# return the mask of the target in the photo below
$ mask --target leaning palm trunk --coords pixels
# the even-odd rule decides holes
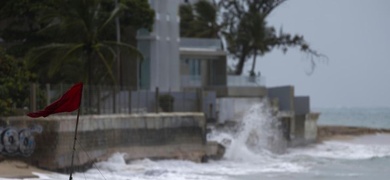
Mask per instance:
[[[250,76],[255,76],[255,69],[256,63],[257,51],[255,51],[253,56],[253,60],[252,67],[250,72]]]

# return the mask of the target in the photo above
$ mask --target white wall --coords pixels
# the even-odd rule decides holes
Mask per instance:
[[[306,115],[305,128],[305,140],[309,142],[316,141],[317,137],[317,123],[318,115],[308,114]]]
[[[262,102],[262,98],[255,98],[253,97],[249,98],[227,97],[225,98],[218,98],[217,100],[218,114],[218,123],[223,123],[229,120],[234,121],[239,121],[242,119],[243,113],[250,109],[253,105],[258,104]]]
[[[151,7],[155,10],[156,16],[153,31],[149,36],[146,41],[150,42],[150,82],[149,86],[150,90],[153,90],[157,87],[159,87],[161,91],[177,91],[180,89],[179,68],[179,23],[178,8],[180,1],[174,0],[151,0],[150,3]]]

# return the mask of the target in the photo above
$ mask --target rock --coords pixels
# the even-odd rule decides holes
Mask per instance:
[[[320,142],[324,140],[329,139],[336,136],[356,136],[369,134],[380,133],[390,133],[390,129],[379,129],[363,127],[359,127],[339,126],[319,126],[318,129],[318,142]]]
[[[221,144],[217,142],[211,141],[212,142],[207,142],[206,153],[207,157],[206,159],[218,160],[222,159],[225,153],[225,147]]]

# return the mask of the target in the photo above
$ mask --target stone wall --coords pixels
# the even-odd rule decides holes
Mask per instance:
[[[290,142],[290,146],[300,146],[305,145],[316,142],[317,140],[317,122],[319,115],[319,113],[306,113],[308,114],[299,115],[295,115],[294,122],[295,123],[294,128],[294,136],[291,140]]]
[[[160,113],[156,114],[130,115],[128,114],[106,115],[98,115],[80,116],[74,164],[77,167],[87,166],[97,161],[105,160],[116,152],[127,153],[126,160],[146,158],[157,159],[185,159],[200,162],[206,154],[206,142],[205,119],[203,113]],[[42,133],[34,135],[36,144],[34,152],[31,156],[21,158],[32,164],[44,169],[65,171],[70,167],[71,161],[76,119],[76,116],[51,116],[44,118],[31,119],[25,116],[21,117],[10,117],[2,120],[7,126],[18,127],[25,127],[33,125],[38,125],[42,127]]]
[[[306,115],[305,128],[305,140],[310,143],[316,142],[318,137],[317,138],[318,131],[317,122],[319,117],[319,113],[310,113]]]

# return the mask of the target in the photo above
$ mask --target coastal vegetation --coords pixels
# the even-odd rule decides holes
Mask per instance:
[[[24,61],[20,61],[16,59],[12,56],[5,53],[4,49],[0,47],[0,85],[1,83],[0,90],[0,114],[5,116],[17,114],[16,109],[12,107],[23,107],[28,106],[29,89],[28,87],[30,81],[34,80],[34,75],[27,70],[26,65]]]
[[[302,35],[296,34],[285,33],[281,27],[279,31],[274,27],[267,24],[267,17],[278,7],[288,0],[247,1],[235,0],[227,0],[213,1],[201,0],[193,4],[185,4],[180,6],[180,15],[182,19],[180,26],[180,35],[184,37],[209,38],[216,38],[223,39],[226,47],[224,47],[233,57],[235,61],[234,74],[239,75],[243,74],[244,64],[252,58],[252,65],[249,74],[255,76],[255,65],[258,56],[262,56],[276,48],[282,50],[285,54],[289,48],[298,47],[300,50],[308,55],[311,65],[312,73],[316,65],[318,59],[326,58],[326,56],[311,48]]]
[[[89,0],[73,1],[53,0],[33,1],[35,0],[19,1],[5,0],[0,3],[1,10],[0,17],[0,36],[3,40],[6,47],[7,53],[24,60],[30,70],[37,73],[37,81],[41,83],[59,83],[66,82],[71,83],[79,81],[83,81],[89,84],[95,84],[99,83],[115,85],[119,82],[113,73],[119,55],[118,51],[128,52],[141,58],[140,54],[134,46],[135,36],[137,30],[143,28],[151,30],[154,18],[154,12],[150,7],[147,0],[123,0],[116,4],[110,0]],[[118,29],[123,34],[119,40],[117,37]],[[119,28],[115,22],[118,18]]]
[[[60,0],[27,0],[23,1],[4,0],[0,1],[0,30],[1,62],[0,78],[1,86],[0,115],[10,115],[12,107],[20,108],[27,106],[29,91],[29,86],[32,81],[41,84],[50,83],[54,84],[65,83],[73,83],[82,81],[89,85],[99,84],[112,85],[117,85],[120,78],[114,73],[120,65],[119,52],[130,54],[139,59],[143,58],[135,47],[137,30],[142,29],[151,30],[154,22],[154,11],[149,5],[148,0],[121,0],[117,2],[110,0],[82,0],[78,1]]]
[[[50,83],[54,84],[65,83],[69,84],[82,81],[89,85],[119,85],[121,77],[120,70],[121,63],[120,54],[132,54],[132,60],[142,59],[140,52],[135,48],[137,31],[141,29],[151,30],[154,22],[155,13],[147,0],[120,0],[116,3],[111,0],[82,0],[78,1],[62,0],[26,0],[22,1],[2,0],[0,4],[0,46],[4,48],[1,55],[8,58],[17,68],[20,73],[24,73],[23,77],[6,75],[2,78],[7,80],[12,85],[24,91],[18,96],[20,100],[15,100],[5,92],[1,94],[17,102],[3,104],[12,104],[21,107],[26,106],[19,103],[27,99],[29,82],[36,82],[40,84]],[[314,70],[317,58],[325,57],[311,48],[302,35],[292,35],[267,24],[267,18],[273,11],[287,0],[250,1],[230,0],[209,1],[201,0],[193,4],[182,4],[178,12],[181,18],[180,37],[218,38],[223,40],[224,49],[229,52],[236,61],[233,73],[239,75],[243,73],[245,63],[253,59],[250,75],[255,75],[256,58],[270,52],[274,49],[280,49],[285,53],[289,48],[296,47],[308,54]],[[19,80],[10,80],[10,78],[22,78]],[[3,68],[1,74],[7,74]],[[8,88],[5,82],[3,88]],[[88,94],[92,94],[90,88]]]

